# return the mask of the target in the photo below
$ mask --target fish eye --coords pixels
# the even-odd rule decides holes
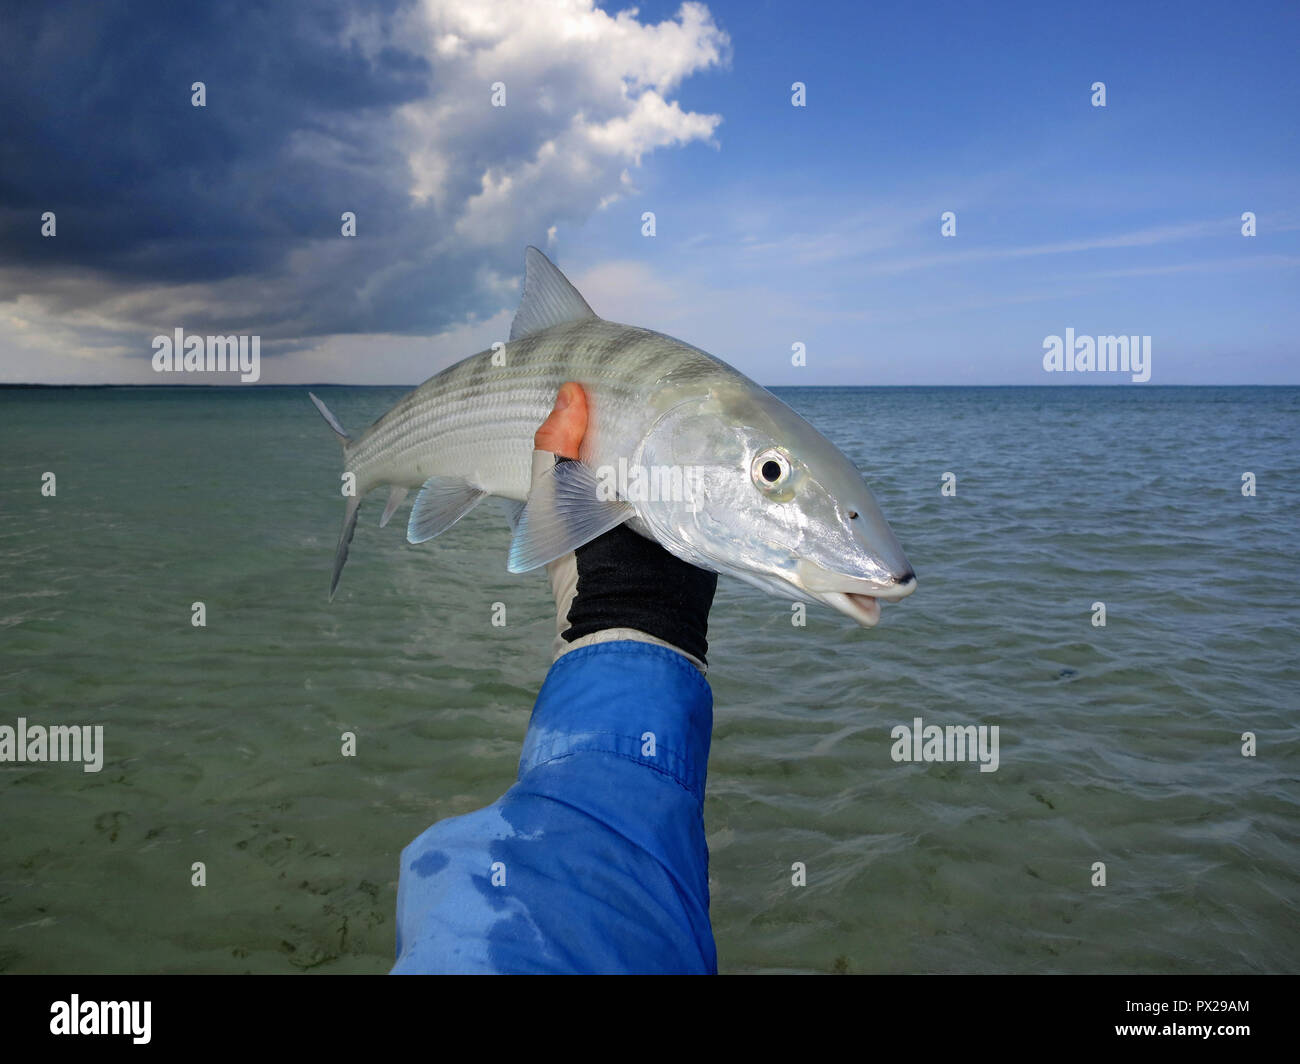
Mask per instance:
[[[752,470],[753,479],[759,488],[766,491],[779,487],[789,478],[791,470],[789,460],[781,453],[772,448],[759,454],[753,461]]]
[[[848,513],[848,518],[851,520],[856,520],[859,516],[858,512],[851,509]]]

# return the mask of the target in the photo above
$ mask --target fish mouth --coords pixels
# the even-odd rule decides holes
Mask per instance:
[[[837,587],[807,588],[811,593],[825,604],[848,616],[862,627],[870,628],[878,625],[881,615],[881,601],[898,601],[911,594],[918,584],[915,575],[910,569],[905,573],[886,582],[845,578],[836,580]]]
[[[820,597],[823,602],[851,618],[863,627],[874,627],[880,621],[881,611],[879,600],[873,596],[859,593],[833,592],[823,592]]]

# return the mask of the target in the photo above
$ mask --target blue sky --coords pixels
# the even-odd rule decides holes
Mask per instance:
[[[135,33],[121,20],[72,33],[68,8],[2,15],[14,61],[2,87],[38,119],[7,118],[0,185],[1,380],[151,380],[149,337],[176,327],[262,334],[268,382],[415,383],[509,330],[525,242],[545,247],[603,316],[661,329],[713,352],[765,384],[1118,384],[1124,377],[1043,373],[1043,338],[1066,332],[1152,336],[1152,384],[1300,382],[1299,14],[1295,4],[936,4],[648,3],[616,23],[620,5],[563,0],[549,19],[523,20],[511,5],[338,3],[332,18],[215,22],[198,35],[225,47],[184,53],[194,15],[152,13],[153,42],[171,56],[142,81],[131,48],[93,82],[59,77]],[[59,254],[29,234],[46,201],[62,208]],[[340,205],[359,210],[359,236],[349,245],[334,232]],[[183,99],[198,68],[213,87],[203,113]],[[500,75],[512,95],[503,110],[486,107],[487,83]],[[957,236],[940,236],[940,212],[956,211]],[[1241,212],[1256,212],[1258,236],[1241,236]],[[807,107],[790,106],[793,81],[807,83]],[[1107,107],[1091,106],[1092,82],[1106,83]],[[790,365],[793,342],[806,344],[807,366]],[[640,234],[645,210],[656,213],[656,236]],[[179,85],[176,108],[152,102]],[[213,51],[238,57],[214,69]]]

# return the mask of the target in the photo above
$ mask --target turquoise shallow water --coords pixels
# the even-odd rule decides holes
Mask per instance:
[[[787,603],[724,580],[712,614],[710,661],[716,720],[706,808],[713,918],[723,971],[1289,972],[1300,968],[1297,602],[1300,597],[1300,388],[1143,388],[791,389],[779,393],[859,461],[917,570],[920,588],[867,633],[819,606],[795,629]],[[532,699],[545,673],[553,613],[543,579],[505,573],[506,527],[487,507],[432,544],[408,547],[399,522],[378,530],[379,498],[367,502],[338,600],[324,596],[339,520],[339,450],[301,389],[0,389],[0,722],[103,724],[106,762],[96,775],[67,764],[0,764],[0,971],[385,972],[391,963],[398,850],[432,821],[491,803],[512,781]],[[1001,766],[895,763],[889,729],[920,716],[926,723],[999,725]],[[323,396],[347,426],[364,427],[404,390],[328,388]],[[341,732],[356,732],[359,757],[339,757]],[[190,886],[193,861],[206,862],[207,887]],[[206,603],[207,628],[190,625],[192,602]],[[42,472],[57,473],[57,496],[41,497]],[[1092,602],[1106,602],[1107,627],[1092,626]],[[1257,735],[1258,757],[1241,756],[1245,731]],[[807,886],[791,886],[792,863],[806,864]],[[1258,495],[1242,497],[1244,471],[1256,473]],[[1090,885],[1095,861],[1106,863],[1107,886]],[[940,495],[943,473],[956,474],[957,495]],[[507,626],[491,626],[496,601],[506,603]]]

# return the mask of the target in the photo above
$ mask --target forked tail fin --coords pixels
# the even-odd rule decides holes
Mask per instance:
[[[337,419],[320,398],[309,392],[309,397],[329,426],[340,438],[344,445],[352,440],[351,436],[341,425]]]
[[[357,521],[360,502],[360,495],[347,496],[343,526],[336,550],[329,592],[330,602],[334,598],[339,582],[342,570],[348,556],[349,546],[354,534]],[[343,447],[346,465],[348,446],[352,439],[333,414],[317,396],[309,392],[309,397],[330,427],[338,436]]]
[[[353,537],[357,523],[360,500],[358,496],[347,497],[343,526],[336,550],[329,592],[329,601],[333,600],[340,580],[341,572],[348,557],[350,543]]]

